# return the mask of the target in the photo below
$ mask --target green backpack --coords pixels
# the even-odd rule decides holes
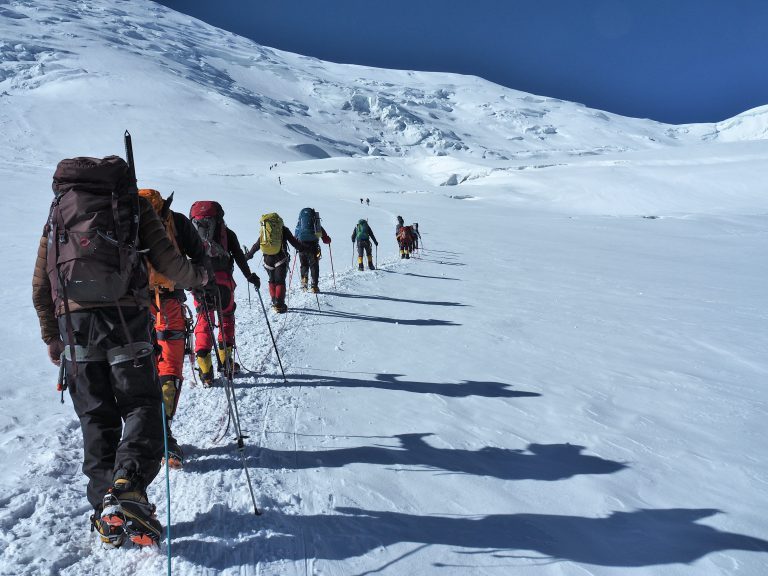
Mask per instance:
[[[356,232],[356,240],[369,240],[369,227],[367,221],[363,219],[360,219],[357,225]]]
[[[283,250],[283,241],[282,232],[284,224],[282,219],[276,212],[262,215],[260,222],[260,248],[263,254],[268,255],[277,255]]]

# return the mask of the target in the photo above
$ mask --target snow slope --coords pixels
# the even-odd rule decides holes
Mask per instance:
[[[763,575],[768,564],[766,418],[765,252],[768,247],[767,144],[759,128],[761,109],[716,125],[671,126],[618,116],[460,76],[344,66],[272,50],[144,1],[52,1],[0,3],[0,230],[5,281],[0,287],[7,375],[0,385],[0,488],[0,575],[161,574],[167,550],[103,550],[88,531],[80,433],[69,399],[61,405],[30,301],[30,277],[38,238],[50,204],[50,177],[59,158],[120,153],[123,129],[133,134],[140,185],[176,192],[175,207],[184,212],[195,199],[221,200],[228,223],[247,245],[256,240],[258,216],[277,210],[291,226],[303,206],[315,206],[334,241],[321,262],[323,293],[316,299],[292,288],[287,315],[270,317],[289,382],[282,382],[257,296],[238,279],[238,353],[246,372],[235,381],[251,474],[264,515],[255,518],[227,419],[224,391],[195,387],[190,367],[174,429],[188,454],[187,468],[171,476],[173,574],[347,574]],[[380,242],[376,272],[353,271],[350,233],[360,217],[368,218]],[[417,259],[401,261],[392,236],[397,214],[421,224],[425,248]],[[168,508],[160,478],[149,489],[163,524]]]

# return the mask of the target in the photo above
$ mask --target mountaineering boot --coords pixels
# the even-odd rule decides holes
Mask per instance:
[[[238,374],[240,370],[240,365],[234,361],[234,352],[232,346],[226,346],[226,350],[219,344],[217,351],[218,356],[223,368],[223,374],[228,378]],[[232,370],[228,369],[226,363],[228,358],[233,368]]]
[[[275,312],[279,314],[281,314],[287,312],[287,306],[284,301],[277,301],[272,307]]]
[[[171,375],[166,376],[160,376],[163,399],[165,406],[165,413],[168,420],[172,419],[175,413],[178,403],[182,382],[181,378]]]
[[[168,464],[170,468],[179,469],[183,466],[183,454],[171,431],[171,423],[177,407],[182,383],[181,379],[172,375],[160,376],[166,419],[166,427],[168,442]]]
[[[196,352],[196,358],[198,366],[198,372],[203,385],[206,388],[213,386],[213,367],[210,352],[204,351]]]
[[[317,284],[313,284],[310,289],[311,293],[316,293],[314,294],[321,293]]]
[[[101,519],[101,509],[97,509],[90,517],[91,527],[91,532],[97,531],[101,542],[106,545],[118,548],[125,542],[126,534],[122,526],[113,526]]]
[[[149,503],[145,490],[133,476],[122,469],[115,474],[113,485],[104,497],[100,521],[117,529],[122,528],[126,536],[136,545],[143,546],[159,545],[162,533],[162,527],[155,514],[155,506]]]
[[[179,470],[183,468],[183,452],[174,436],[172,434],[170,427],[170,420],[167,426],[168,450],[168,466],[172,469]],[[164,465],[165,461],[160,464]]]
[[[405,252],[404,258],[406,259],[410,259],[410,254],[409,252]]]
[[[371,270],[375,270],[375,267],[373,262],[372,259],[369,259],[368,262],[368,269]]]
[[[303,291],[307,291],[308,287],[308,278],[306,277],[302,277],[301,280],[301,288]]]

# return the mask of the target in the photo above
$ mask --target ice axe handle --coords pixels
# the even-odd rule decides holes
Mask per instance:
[[[65,355],[63,352],[60,356],[59,375],[58,374],[57,388],[56,386],[57,391],[61,393],[61,403],[64,404],[64,392],[67,388],[66,376],[65,363]]]

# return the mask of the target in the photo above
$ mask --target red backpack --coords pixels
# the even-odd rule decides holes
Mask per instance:
[[[228,250],[226,225],[223,219],[224,211],[221,205],[215,201],[195,201],[190,208],[190,219],[197,230],[213,266],[214,270],[228,270],[231,266],[231,257]]]

